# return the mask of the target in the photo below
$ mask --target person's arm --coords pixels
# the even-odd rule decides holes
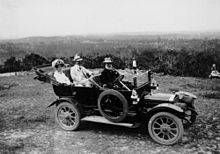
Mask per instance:
[[[82,67],[83,71],[87,74],[89,74],[90,77],[93,73],[84,67]]]
[[[74,71],[72,66],[70,69],[70,76],[74,82]]]
[[[64,74],[60,75],[56,73],[54,73],[54,77],[56,81],[63,84],[70,85],[71,83],[68,77]]]
[[[92,74],[92,72],[88,70],[84,67],[82,65],[81,69],[83,74],[84,74],[85,78],[89,78]]]
[[[72,79],[74,84],[77,84],[79,81],[79,77],[75,68],[76,67],[72,67],[70,71],[70,75]]]
[[[54,73],[54,77],[57,82],[62,83],[63,83],[63,81],[59,75],[58,73]]]
[[[108,87],[107,82],[108,84],[106,74],[106,70],[105,69],[100,72],[101,76],[100,74],[100,79],[101,85],[105,88],[107,88]]]
[[[67,85],[71,85],[72,84],[69,78],[64,74],[65,76],[65,82]]]
[[[119,72],[115,69],[113,69],[113,71],[112,75],[115,79],[120,76]]]
[[[100,79],[102,84],[104,84],[106,82],[105,78],[106,80],[106,75],[105,70],[102,70],[101,72]]]
[[[115,70],[115,74],[117,78],[118,76],[119,78],[120,74],[119,72]]]

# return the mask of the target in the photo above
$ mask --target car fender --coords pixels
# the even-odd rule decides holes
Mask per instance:
[[[175,95],[178,96],[179,101],[185,103],[189,105],[192,104],[193,105],[195,99],[198,99],[196,98],[198,97],[193,94],[188,92],[182,91],[178,91],[180,92],[176,92]]]
[[[49,105],[48,107],[52,107],[50,106],[56,105],[56,106],[60,104],[62,102],[66,102],[66,101],[70,103],[76,103],[76,101],[72,98],[65,97],[63,98],[58,99]]]
[[[183,109],[180,108],[180,107],[173,104],[167,103],[164,103],[160,104],[154,107],[150,110],[148,111],[147,116],[151,116],[150,117],[153,115],[158,112],[162,112],[166,111],[175,115],[180,118],[184,118],[184,114],[185,116]]]
[[[186,96],[190,97],[194,99],[198,99],[196,98],[198,97],[193,94],[188,92],[183,91],[179,91],[174,94],[179,96],[179,99],[183,99],[184,96]]]

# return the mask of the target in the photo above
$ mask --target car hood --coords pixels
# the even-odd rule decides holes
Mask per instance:
[[[172,102],[174,100],[175,94],[171,94],[161,93],[157,93],[155,94],[150,94],[145,96],[144,98],[145,100],[158,101]]]

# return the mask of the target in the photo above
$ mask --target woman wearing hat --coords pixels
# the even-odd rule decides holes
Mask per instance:
[[[111,85],[114,80],[121,75],[113,68],[112,63],[113,63],[110,57],[106,57],[103,62],[104,64],[104,69],[101,73],[100,79],[104,86],[106,86],[110,88],[113,86]]]
[[[92,72],[91,72],[81,65],[81,63],[83,59],[79,56],[76,54],[74,58],[75,65],[72,68],[71,66],[70,74],[73,81],[76,86],[82,86],[91,87],[91,84],[89,80],[88,79],[92,74]]]
[[[52,62],[52,66],[55,70],[54,75],[55,78],[58,82],[63,83],[69,85],[71,85],[71,83],[68,77],[63,73],[63,69],[65,65],[63,60],[59,59],[57,59]]]

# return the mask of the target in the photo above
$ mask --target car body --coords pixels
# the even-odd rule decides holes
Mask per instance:
[[[212,71],[209,76],[210,79],[215,78],[220,78],[220,73],[217,71]]]
[[[131,82],[122,81],[123,76],[121,76],[112,84],[114,85],[112,89],[107,88],[103,88],[99,80],[99,76],[92,77],[89,79],[93,85],[93,87],[81,87],[69,86],[48,80],[48,75],[41,71],[34,69],[37,75],[36,79],[46,82],[52,83],[54,91],[58,97],[56,101],[52,102],[49,106],[56,106],[55,115],[56,120],[60,127],[65,130],[76,130],[80,125],[81,120],[86,119],[89,117],[100,117],[92,120],[99,123],[101,118],[103,123],[109,123],[117,125],[121,125],[130,124],[129,127],[135,128],[146,124],[149,133],[153,140],[164,145],[171,145],[177,143],[181,138],[183,134],[184,128],[187,128],[195,122],[197,114],[195,110],[194,103],[196,96],[186,92],[178,92],[170,94],[159,93],[153,94],[151,91],[159,86],[152,79],[152,72],[148,71],[148,81],[137,87],[133,86]]]

